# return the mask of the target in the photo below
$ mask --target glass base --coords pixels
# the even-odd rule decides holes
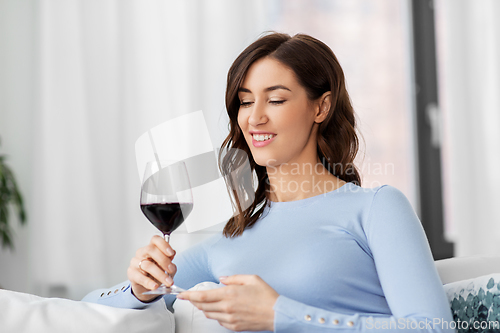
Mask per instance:
[[[184,289],[173,285],[170,287],[166,287],[165,285],[161,285],[161,286],[154,290],[148,291],[141,294],[144,295],[160,295],[169,294],[176,295],[181,293],[182,292],[187,291]]]

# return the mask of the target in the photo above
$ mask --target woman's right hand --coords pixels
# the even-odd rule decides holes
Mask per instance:
[[[136,298],[143,302],[148,302],[158,297],[157,295],[142,295],[143,292],[156,289],[163,283],[168,287],[173,284],[173,278],[177,270],[176,266],[171,262],[175,255],[175,251],[171,248],[169,243],[165,241],[162,237],[156,235],[151,238],[150,243],[146,246],[137,250],[135,257],[131,259],[127,274],[128,278],[131,283],[132,291]]]

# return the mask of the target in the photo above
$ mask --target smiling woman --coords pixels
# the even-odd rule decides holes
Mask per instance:
[[[150,244],[138,250],[128,269],[129,287],[111,297],[97,298],[91,295],[84,300],[122,307],[142,307],[157,299],[142,292],[155,288],[159,283],[174,284],[167,274],[174,277],[176,285],[188,289],[203,281],[222,282],[224,287],[212,290],[183,292],[176,298],[189,301],[223,326],[234,331],[321,332],[341,329],[368,332],[405,331],[416,326],[426,332],[454,332],[452,328],[431,325],[427,323],[452,323],[452,316],[422,226],[407,198],[398,189],[386,185],[373,188],[361,188],[359,172],[353,162],[358,151],[355,117],[345,85],[343,71],[330,48],[312,36],[271,33],[263,36],[246,48],[234,62],[228,73],[226,105],[230,121],[230,131],[221,148],[240,148],[249,154],[250,166],[258,180],[255,197],[251,206],[228,220],[223,232],[177,255],[168,243],[159,236],[153,237]],[[238,168],[222,157],[221,164],[226,171]],[[170,307],[176,299],[172,294],[162,297]],[[240,184],[228,184],[230,192]]]

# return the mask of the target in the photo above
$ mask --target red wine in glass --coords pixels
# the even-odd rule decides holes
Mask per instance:
[[[141,204],[141,209],[144,214],[153,225],[165,235],[169,235],[179,227],[184,221],[184,216],[190,213],[193,207],[193,203],[177,203],[163,203]]]
[[[147,218],[158,230],[162,232],[166,241],[169,242],[171,233],[177,229],[184,221],[191,212],[193,208],[193,201],[191,187],[186,167],[184,162],[160,160],[155,160],[147,163],[141,189],[141,197],[140,202],[141,210]],[[168,294],[176,294],[185,290],[174,285],[168,287],[162,285],[155,290],[142,293],[155,295]]]

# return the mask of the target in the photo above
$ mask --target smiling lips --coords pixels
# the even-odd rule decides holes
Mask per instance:
[[[250,133],[252,136],[252,142],[255,148],[256,147],[262,147],[267,145],[273,141],[276,136],[276,134],[272,133]]]

